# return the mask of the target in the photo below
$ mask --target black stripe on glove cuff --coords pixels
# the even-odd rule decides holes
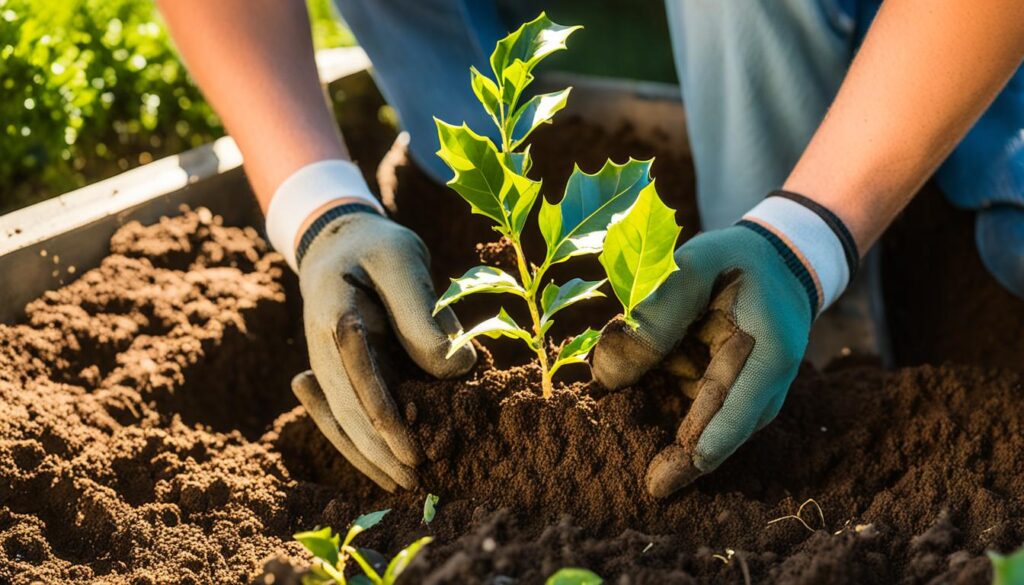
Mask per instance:
[[[296,253],[296,265],[300,267],[304,256],[312,243],[325,227],[335,220],[343,216],[360,212],[368,212],[380,215],[379,211],[371,205],[359,203],[347,203],[330,208],[322,214],[306,229],[301,238]]]
[[[842,220],[827,208],[807,197],[793,192],[782,190],[774,190],[765,197],[780,197],[788,199],[809,209],[819,216],[834,233],[840,242],[848,265],[848,283],[852,282],[859,267],[859,253],[854,239]]]

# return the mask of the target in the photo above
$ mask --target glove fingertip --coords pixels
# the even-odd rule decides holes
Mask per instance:
[[[677,444],[673,444],[661,451],[649,464],[645,480],[648,492],[654,497],[660,499],[667,497],[691,483],[704,474],[695,464],[684,448]]]
[[[414,490],[420,486],[419,478],[414,469],[405,465],[400,465],[393,470],[390,478],[399,486],[407,490]],[[394,489],[388,491],[393,492]]]
[[[477,360],[477,353],[475,348],[471,343],[467,343],[453,354],[450,358],[442,355],[441,360],[431,373],[436,377],[442,379],[455,378],[463,375],[470,371],[476,364]]]

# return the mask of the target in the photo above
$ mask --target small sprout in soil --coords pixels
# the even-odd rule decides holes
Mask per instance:
[[[428,494],[424,502],[423,512],[423,516],[422,520],[424,524],[428,524],[433,521],[436,514],[436,506],[440,497],[433,494]]]
[[[361,533],[379,523],[390,510],[380,510],[359,517],[351,524],[343,542],[338,534],[334,534],[330,527],[295,534],[294,538],[299,542],[314,556],[315,562],[309,574],[305,575],[302,580],[303,585],[393,585],[423,547],[432,541],[432,537],[423,537],[414,542],[401,551],[384,567],[383,557],[378,564],[372,560],[380,554],[368,549],[360,549],[351,545],[353,539]],[[354,560],[364,573],[347,579],[344,573],[349,558]]]
[[[987,553],[993,568],[993,585],[1019,585],[1024,584],[1024,547],[1016,552],[1008,556],[1004,556],[991,551]]]
[[[542,14],[499,41],[490,59],[492,76],[471,67],[471,88],[496,126],[495,141],[463,124],[458,127],[436,119],[440,145],[439,156],[455,173],[448,185],[469,203],[471,212],[488,218],[496,224],[493,229],[509,242],[515,253],[516,275],[492,266],[476,266],[454,280],[436,303],[435,313],[473,293],[504,293],[520,297],[525,302],[532,323],[523,328],[502,307],[495,316],[452,338],[448,356],[478,336],[521,339],[536,354],[541,370],[544,397],[552,395],[552,377],[562,366],[585,362],[601,333],[590,328],[562,344],[552,362],[545,338],[556,313],[580,301],[606,296],[599,290],[607,281],[624,308],[624,321],[634,328],[640,326],[633,316],[634,307],[654,292],[675,269],[674,250],[680,230],[673,211],[660,200],[649,172],[654,160],[633,160],[620,165],[609,160],[597,173],[589,174],[575,167],[560,202],[553,204],[540,195],[542,182],[529,178],[532,162],[527,137],[565,107],[571,88],[534,96],[520,104],[537,64],[552,53],[565,49],[568,37],[581,27],[560,26]],[[589,282],[576,277],[560,285],[544,279],[550,267],[584,254],[598,254],[608,279]],[[540,264],[527,260],[522,243],[522,232],[539,198],[541,204],[536,222],[548,249]]]
[[[601,577],[586,569],[569,567],[558,570],[546,580],[545,585],[600,585],[604,582]]]
[[[767,523],[768,526],[787,519],[796,520],[802,524],[807,530],[813,533],[816,530],[810,526],[802,517],[803,510],[810,505],[813,505],[816,509],[821,522],[819,529],[826,529],[826,523],[822,509],[818,503],[813,499],[808,499],[800,505],[795,515],[792,514],[780,517],[772,520]]]

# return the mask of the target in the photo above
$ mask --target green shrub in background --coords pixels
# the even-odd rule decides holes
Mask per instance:
[[[217,118],[189,78],[172,47],[152,0],[0,0],[0,177],[0,213],[64,192],[160,157],[173,154],[213,140],[224,133]],[[322,47],[353,44],[349,33],[333,16],[330,0],[309,0],[316,45]]]

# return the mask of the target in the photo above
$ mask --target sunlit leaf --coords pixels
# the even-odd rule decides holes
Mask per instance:
[[[602,585],[603,579],[594,573],[585,569],[572,567],[560,569],[546,580],[545,585]]]
[[[516,234],[521,234],[529,214],[539,195],[542,182],[533,180],[521,175],[506,167],[506,185],[508,190],[504,196],[504,203],[509,209],[509,215],[512,232]],[[525,164],[530,161],[525,158]]]
[[[463,332],[453,338],[446,357],[451,357],[456,351],[476,337],[483,335],[495,339],[502,337],[518,338],[532,344],[532,335],[518,326],[502,307],[497,315],[480,323],[468,331]]]
[[[509,115],[511,114],[524,90],[534,79],[526,63],[519,60],[515,60],[502,71],[501,98]]]
[[[495,81],[480,72],[475,67],[471,67],[471,86],[474,93],[483,106],[485,110],[492,118],[496,124],[500,124],[501,108],[501,96],[500,91]]]
[[[518,60],[524,62],[529,71],[541,60],[552,53],[566,48],[566,40],[575,31],[583,27],[578,26],[566,27],[553,22],[543,12],[535,19],[525,24],[499,41],[489,60],[496,77],[501,78],[506,67]]]
[[[614,292],[624,307],[624,318],[630,326],[637,327],[632,315],[633,308],[655,291],[670,274],[678,269],[674,256],[677,239],[681,229],[675,222],[675,213],[662,202],[658,196],[654,182],[641,191],[635,203],[625,216],[610,227],[599,260],[604,267]]]
[[[434,539],[430,535],[417,540],[398,553],[392,560],[385,571],[382,581],[383,585],[393,585],[399,577],[408,567],[420,551]]]
[[[601,335],[600,331],[589,328],[582,333],[578,335],[562,346],[556,359],[551,369],[552,375],[562,366],[576,363],[585,363],[588,357],[590,352],[597,343]]]
[[[542,317],[541,322],[546,323],[554,314],[568,306],[577,302],[593,298],[604,297],[604,293],[598,290],[607,280],[587,281],[577,278],[573,278],[560,286],[550,283],[546,285],[542,293],[541,302]]]
[[[437,154],[452,170],[456,175],[447,183],[470,204],[472,212],[488,217],[503,227],[508,227],[508,214],[502,201],[506,172],[496,148],[490,140],[474,132],[466,125],[454,126],[435,119],[438,130],[440,148]]]
[[[436,303],[433,313],[435,315],[445,307],[450,305],[467,295],[479,293],[510,293],[523,297],[527,294],[514,277],[498,268],[487,266],[477,266],[469,270],[462,276],[456,279],[452,279],[449,287]]]
[[[301,544],[315,557],[333,566],[337,564],[339,558],[340,534],[333,534],[331,527],[325,527],[315,531],[302,532],[294,534],[293,538]]]
[[[1005,556],[992,552],[987,553],[992,564],[993,570],[993,585],[1019,585],[1024,583],[1024,547],[1011,555]]]
[[[567,88],[561,91],[534,96],[518,109],[510,119],[507,127],[512,143],[511,148],[516,148],[538,127],[542,124],[550,122],[554,115],[565,107],[572,88]]]
[[[368,580],[375,585],[379,585],[381,581],[380,575],[376,571],[370,562],[363,556],[359,550],[349,546],[344,548],[345,552],[360,566]]]
[[[360,516],[354,520],[350,527],[343,543],[343,546],[348,546],[355,536],[379,523],[390,511],[390,509],[385,509]]]
[[[548,246],[548,258],[551,263],[556,263],[576,255],[600,252],[609,226],[617,215],[629,209],[635,202],[641,190],[652,182],[649,173],[653,160],[639,161],[632,159],[620,165],[609,161],[597,173],[588,174],[576,167],[567,184],[565,195],[560,203],[556,205],[543,201],[538,220],[541,232]]]
[[[432,522],[436,514],[436,505],[440,498],[433,494],[428,494],[424,502],[422,522],[426,524]]]

